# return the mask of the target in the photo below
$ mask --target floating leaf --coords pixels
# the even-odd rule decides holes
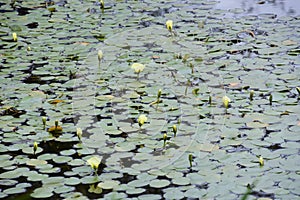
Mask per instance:
[[[36,166],[43,165],[47,164],[47,161],[36,159],[31,159],[27,161],[26,164],[30,166]]]
[[[48,188],[44,187],[40,187],[42,188],[38,188],[33,191],[33,193],[31,193],[31,197],[36,198],[48,198],[54,195],[52,190]]]
[[[169,185],[170,183],[170,181],[163,179],[154,179],[156,180],[152,180],[149,185],[151,186],[149,187],[158,188],[163,188]]]
[[[14,188],[10,188],[3,191],[3,193],[8,194],[8,195],[11,194],[16,194],[23,193],[27,190],[25,188],[21,188],[18,187]]]
[[[103,182],[101,182],[96,186],[101,188],[104,189],[112,189],[119,185],[120,184],[119,181],[113,180],[106,180]]]
[[[102,189],[101,187],[96,186],[93,184],[89,186],[89,188],[88,192],[97,194],[101,194],[103,190]]]
[[[268,123],[264,123],[259,121],[251,121],[253,122],[248,122],[247,125],[247,127],[252,128],[264,128],[269,126],[269,124]]]

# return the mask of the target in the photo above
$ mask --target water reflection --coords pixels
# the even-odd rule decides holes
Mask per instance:
[[[215,8],[225,10],[240,8],[244,10],[246,15],[251,14],[258,15],[256,14],[269,13],[275,14],[278,16],[296,16],[300,14],[300,1],[298,0],[217,0],[220,2],[216,4]]]

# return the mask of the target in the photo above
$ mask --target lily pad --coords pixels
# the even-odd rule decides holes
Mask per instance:
[[[43,165],[47,164],[47,161],[36,159],[31,159],[29,160],[28,160],[26,164],[30,166],[36,166]]]
[[[152,180],[149,185],[151,186],[149,187],[158,188],[163,188],[169,185],[170,183],[170,181],[163,179],[154,179],[156,180]]]
[[[112,189],[119,185],[120,184],[119,181],[111,180],[106,180],[103,182],[101,182],[96,186],[101,188],[104,189]]]
[[[43,188],[38,188],[33,191],[33,193],[31,193],[31,197],[36,198],[48,198],[54,195],[52,190],[50,189],[49,191],[49,188],[45,188],[41,187]]]

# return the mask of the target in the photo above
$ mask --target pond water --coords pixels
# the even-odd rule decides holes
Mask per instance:
[[[219,9],[227,10],[234,9],[242,9],[244,10],[243,14],[246,15],[255,15],[268,13],[272,13],[277,15],[278,16],[296,16],[300,14],[300,2],[295,0],[264,0],[260,1],[254,0],[220,0],[215,6],[214,8]]]
[[[265,1],[263,5],[253,1],[206,1],[150,0],[104,1],[104,5],[93,0],[81,1],[44,1],[30,1],[0,2],[1,39],[0,58],[0,198],[11,199],[212,199],[298,199],[300,183],[299,171],[300,91],[299,79],[300,71],[300,17],[292,1]],[[286,6],[282,13],[280,4]],[[290,8],[294,8],[295,12],[289,12]]]

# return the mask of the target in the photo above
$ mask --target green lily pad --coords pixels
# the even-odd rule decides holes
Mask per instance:
[[[31,172],[26,173],[27,179],[30,181],[41,181],[48,178],[50,176],[46,174],[40,174],[34,171],[29,171]]]
[[[170,181],[163,179],[159,180],[161,179],[154,179],[156,180],[152,180],[149,185],[151,186],[149,187],[158,188],[163,188],[169,185],[170,183]]]
[[[43,188],[38,188],[33,191],[33,193],[31,193],[31,197],[36,198],[48,198],[54,195],[52,190],[48,188],[45,188],[41,187]]]
[[[126,192],[127,194],[132,195],[141,194],[147,190],[143,188],[133,188],[131,189],[127,189]]]
[[[99,178],[96,176],[86,176],[82,178],[81,181],[83,184],[91,184],[95,183],[99,181]]]
[[[103,182],[101,182],[96,186],[101,188],[104,189],[112,189],[119,185],[120,184],[119,181],[111,180],[106,180]]]
[[[188,185],[190,183],[190,179],[185,177],[176,177],[172,179],[172,183],[176,185]]]
[[[177,188],[176,189],[174,188],[168,188],[164,190],[165,194],[164,193],[164,198],[169,199],[180,199],[184,198],[184,193]]]
[[[47,161],[36,159],[31,159],[27,161],[26,164],[30,166],[36,166],[43,165],[47,164]]]
[[[23,168],[17,168],[11,171],[4,172],[0,174],[0,178],[10,179],[19,178],[19,177],[24,175],[25,173],[29,171],[29,169],[27,168],[21,167]]]
[[[17,184],[19,182],[15,180],[11,180],[5,179],[4,180],[0,180],[0,184],[4,186],[13,186]]]
[[[10,188],[3,191],[4,193],[9,195],[10,194],[16,194],[23,193],[27,190],[25,188],[21,188],[17,187],[15,188]]]
[[[71,178],[67,178],[65,181],[65,184],[68,185],[77,185],[81,183],[80,179],[76,177],[69,177]]]
[[[70,192],[75,190],[75,187],[66,186],[62,186],[58,188],[53,191],[57,194],[58,194]]]
[[[148,180],[144,180],[136,179],[138,180],[134,180],[128,183],[129,186],[137,188],[142,187],[143,187],[149,184],[151,182]]]
[[[238,199],[243,197],[249,184],[254,186],[251,198],[262,198],[296,199],[300,197],[297,189],[299,132],[299,57],[299,38],[297,34],[299,27],[298,7],[285,0],[282,5],[293,10],[279,11],[278,4],[268,1],[242,5],[221,1],[182,2],[174,0],[162,1],[118,1],[114,3],[104,1],[104,9],[97,1],[51,2],[40,2],[34,0],[1,3],[1,57],[0,84],[3,91],[0,100],[0,183],[3,187],[0,193],[0,198],[10,199],[28,195],[32,198],[91,199]],[[94,155],[102,158],[97,173],[85,162]],[[59,134],[50,134],[46,131],[57,120],[64,131]],[[137,74],[131,67],[135,63],[141,63],[146,67]],[[223,107],[222,96],[229,96],[232,100],[227,110]],[[143,113],[148,119],[140,128],[136,119]],[[259,166],[258,155],[264,157],[264,166]],[[173,20],[172,29],[166,27],[166,20]],[[39,142],[34,156],[33,141]],[[175,138],[172,127],[176,123],[177,133]],[[76,128],[81,128],[82,134],[77,135]],[[164,147],[163,134],[168,134]],[[13,32],[17,33],[17,40],[13,38]],[[189,153],[192,157],[190,168]],[[270,13],[264,15],[265,9]]]
[[[97,194],[101,194],[103,190],[102,189],[101,187],[96,186],[93,184],[91,185],[90,186],[88,192]]]
[[[54,158],[53,157],[53,161],[59,164],[64,163],[70,162],[72,159],[72,157],[64,156],[58,156]]]

